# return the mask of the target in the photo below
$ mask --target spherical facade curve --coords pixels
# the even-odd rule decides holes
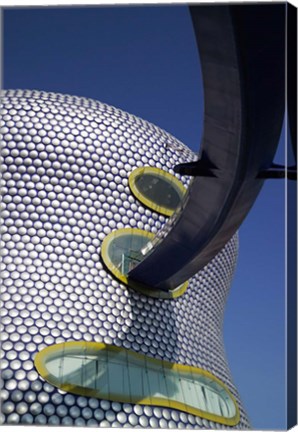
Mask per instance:
[[[1,421],[6,424],[32,424],[92,426],[109,426],[221,428],[220,424],[175,409],[118,402],[75,395],[61,391],[45,381],[33,366],[36,354],[46,347],[64,342],[77,341],[98,342],[125,348],[155,358],[201,368],[210,372],[224,382],[236,399],[240,410],[240,421],[236,428],[248,428],[248,422],[230,375],[225,356],[222,338],[222,326],[224,306],[236,262],[237,250],[237,236],[233,237],[221,252],[201,271],[190,280],[186,292],[177,299],[156,299],[137,293],[114,278],[105,267],[101,258],[101,245],[105,237],[114,230],[132,227],[155,233],[162,228],[168,218],[144,206],[131,192],[128,183],[129,174],[135,169],[144,166],[156,167],[176,176],[187,188],[189,179],[177,176],[172,169],[176,164],[195,160],[195,155],[180,142],[163,130],[132,115],[93,100],[46,92],[17,90],[2,92],[2,202],[3,279],[1,299],[2,376],[3,384],[1,391],[2,408]]]

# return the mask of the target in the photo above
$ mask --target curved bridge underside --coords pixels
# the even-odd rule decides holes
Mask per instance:
[[[285,17],[285,4],[261,4],[259,5],[235,5],[195,6],[190,9],[201,60],[205,98],[204,129],[200,152],[200,159],[195,163],[178,165],[175,169],[178,173],[194,176],[181,210],[173,218],[169,231],[164,238],[157,242],[141,263],[128,273],[129,279],[140,282],[154,289],[170,290],[178,286],[205,266],[224,246],[240,226],[255,201],[266,177],[266,173],[272,171],[272,163],[280,137],[285,105],[284,95]]]

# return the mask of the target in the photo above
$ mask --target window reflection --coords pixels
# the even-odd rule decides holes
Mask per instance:
[[[135,180],[135,184],[141,194],[142,194],[148,199],[152,201],[159,206],[163,206],[174,211],[180,203],[182,197],[182,193],[171,184],[167,178],[160,175],[152,174],[148,173],[144,173],[144,174],[137,176]]]
[[[139,201],[157,212],[167,216],[171,216],[175,210],[179,208],[185,194],[186,190],[181,182],[173,175],[159,168],[146,166],[148,167],[141,167],[134,170],[129,177],[129,185],[132,192]]]
[[[209,373],[193,367],[181,365],[151,358],[126,349],[104,344],[88,342],[70,342],[52,346],[41,351],[36,357],[35,364],[37,369],[44,379],[57,387],[77,394],[122,402],[127,402],[151,405],[158,405],[178,409],[225,424],[234,425],[239,421],[239,413],[234,399],[226,387],[215,377]]]
[[[173,289],[168,291],[164,291],[156,289],[152,289],[135,281],[129,280],[128,276],[129,272],[141,262],[143,261],[144,257],[150,250],[153,246],[155,235],[150,232],[135,228],[123,228],[112,232],[105,237],[102,243],[101,250],[101,254],[103,261],[112,274],[122,282],[139,292],[147,296],[158,298],[175,298],[181,296],[186,290],[188,285],[188,281]]]

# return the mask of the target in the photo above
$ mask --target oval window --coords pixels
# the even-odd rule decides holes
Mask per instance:
[[[149,357],[121,347],[100,343],[83,341],[81,342],[65,342],[45,348],[36,355],[34,363],[39,374],[48,382],[64,391],[80,395],[121,402],[128,402],[136,404],[162,406],[180,410],[192,414],[226,425],[236,425],[239,421],[239,411],[236,401],[224,383],[212,374],[199,368],[170,362]]]
[[[185,291],[188,285],[188,281],[178,287],[168,292],[155,289],[149,287],[133,281],[129,280],[128,275],[129,271],[133,269],[136,265],[142,261],[145,255],[151,247],[151,242],[155,236],[154,234],[146,231],[134,228],[125,228],[114,231],[106,236],[102,243],[101,254],[103,260],[106,266],[114,276],[122,282],[140,292],[148,296],[158,298],[175,298],[182,295]]]
[[[155,167],[142,167],[134,170],[129,177],[129,185],[132,192],[138,200],[151,209],[155,210],[157,212],[170,217],[179,206],[186,192],[186,189],[180,181],[176,177],[165,171]]]

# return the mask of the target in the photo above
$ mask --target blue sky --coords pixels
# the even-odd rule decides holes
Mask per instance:
[[[171,133],[195,151],[199,150],[203,113],[203,96],[199,61],[189,14],[185,6],[165,7],[138,7],[127,7],[10,9],[4,12],[4,66],[3,70],[4,88],[36,89],[90,97],[120,108],[154,123]],[[284,233],[284,180],[269,180],[265,184],[253,208],[240,229],[240,248],[238,266],[227,305],[224,332],[227,356],[234,379],[254,429],[281,429],[285,427],[285,352]],[[284,163],[284,139],[282,137],[275,162]]]

